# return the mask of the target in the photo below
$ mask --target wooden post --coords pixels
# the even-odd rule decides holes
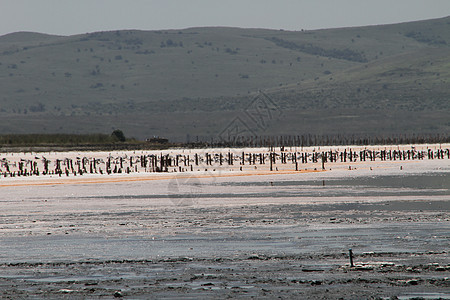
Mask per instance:
[[[270,171],[273,171],[273,154],[271,151],[269,155],[270,165]]]
[[[325,170],[325,158],[326,160],[324,152],[322,152],[322,157],[321,155],[322,161],[322,170]]]
[[[349,249],[349,255],[350,263],[350,267],[354,267],[353,260],[353,256],[352,249]]]

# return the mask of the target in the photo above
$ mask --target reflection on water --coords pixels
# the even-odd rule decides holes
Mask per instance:
[[[80,199],[170,199],[175,203],[182,201],[177,199],[218,199],[243,198],[251,199],[260,198],[290,198],[313,197],[371,197],[394,196],[439,196],[450,195],[450,176],[446,174],[426,174],[422,175],[388,176],[361,177],[338,179],[324,179],[303,181],[299,180],[261,181],[229,181],[207,185],[200,184],[196,181],[192,183],[188,181],[183,182],[183,190],[174,189],[167,193],[138,193],[125,195],[121,194],[81,197],[75,197]]]
[[[423,175],[388,176],[355,177],[336,179],[330,179],[307,181],[277,181],[273,183],[279,186],[323,186],[324,184],[332,186],[359,186],[385,188],[403,188],[426,189],[443,189],[450,190],[450,178],[449,174],[425,174]],[[245,182],[224,182],[217,185],[230,186],[268,186],[267,182],[256,181],[252,182],[247,181]]]
[[[265,187],[269,186],[278,187],[277,192],[271,193],[268,191],[265,196],[276,197],[333,197],[356,196],[397,196],[432,195],[450,195],[450,176],[447,174],[426,174],[422,175],[390,176],[356,177],[354,178],[326,179],[307,181],[272,181],[268,183],[259,181],[248,182],[228,182],[217,184],[222,186],[247,187]],[[253,197],[261,197],[261,194],[250,194],[244,196]]]
[[[365,176],[342,178],[309,177],[309,181],[296,174],[266,177],[262,176],[211,178],[179,181],[124,182],[112,184],[46,186],[10,188],[10,199],[0,199],[6,204],[0,217],[3,222],[0,255],[0,262],[56,260],[73,260],[85,258],[112,259],[118,258],[135,259],[194,256],[199,257],[232,256],[236,253],[305,253],[324,252],[337,253],[350,247],[362,251],[406,252],[411,251],[441,251],[448,248],[448,213],[450,209],[450,173],[406,174],[402,176]],[[183,206],[185,198],[200,205]]]

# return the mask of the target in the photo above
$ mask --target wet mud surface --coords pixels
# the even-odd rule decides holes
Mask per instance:
[[[144,182],[2,187],[0,222],[0,298],[60,299],[111,298],[140,299],[180,298],[184,299],[217,298],[376,299],[450,299],[450,178],[449,167],[445,165],[422,172],[394,172],[372,175],[367,172],[353,172],[350,176],[329,172],[304,175],[282,175],[210,178],[187,178]],[[349,248],[353,251],[354,267],[350,266]]]

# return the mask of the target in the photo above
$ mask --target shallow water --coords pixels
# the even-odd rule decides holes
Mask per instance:
[[[421,175],[358,177],[345,179],[339,178],[311,180],[293,180],[294,176],[274,176],[265,181],[258,177],[214,179],[196,179],[184,184],[178,193],[167,193],[167,182],[129,183],[107,184],[76,186],[48,186],[20,188],[22,192],[2,200],[7,205],[1,214],[3,222],[0,255],[0,262],[98,259],[146,259],[160,257],[186,256],[207,257],[215,256],[226,257],[254,251],[271,254],[276,253],[341,252],[348,248],[356,247],[363,251],[407,252],[418,250],[421,246],[423,251],[438,251],[448,247],[448,220],[450,208],[450,178],[447,173]],[[434,221],[440,214],[445,223],[429,222],[427,215]],[[414,222],[404,223],[412,216]]]
[[[97,296],[111,296],[118,283],[126,282],[131,296],[146,295],[144,291],[163,292],[162,296],[176,297],[172,289],[181,288],[194,293],[194,299],[206,291],[221,291],[230,297],[232,288],[246,290],[245,295],[260,296],[261,291],[272,290],[275,296],[282,289],[298,293],[292,283],[305,282],[316,289],[317,282],[328,282],[328,289],[346,290],[343,282],[373,287],[373,294],[378,295],[380,285],[385,285],[384,291],[392,291],[393,286],[403,286],[396,295],[415,295],[419,292],[440,292],[435,295],[445,295],[447,270],[442,272],[429,271],[424,267],[434,262],[440,266],[449,266],[448,251],[450,247],[450,172],[439,170],[423,172],[411,172],[370,175],[368,171],[351,173],[348,177],[331,172],[303,175],[295,174],[233,177],[187,178],[130,182],[2,187],[0,222],[0,256],[1,280],[14,284],[1,286],[5,290],[16,284],[32,294],[42,290],[55,291],[55,285],[71,290],[57,293],[78,293],[81,298],[90,296],[91,284],[99,285],[110,294],[98,292]],[[401,266],[388,272],[398,272],[386,279],[385,269],[368,273],[363,281],[354,281],[355,275],[342,269],[348,262],[348,248],[353,248],[357,262],[386,261]],[[416,277],[422,280],[415,290],[402,282]],[[427,270],[420,274],[404,271],[418,266]],[[354,287],[348,287],[348,295],[354,292]],[[270,276],[279,276],[275,282]]]

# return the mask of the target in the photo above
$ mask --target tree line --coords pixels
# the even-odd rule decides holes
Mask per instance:
[[[72,145],[95,144],[109,144],[119,142],[125,142],[126,140],[125,136],[121,130],[114,130],[111,135],[101,133],[89,134],[65,134],[61,133],[55,134],[6,134],[0,135],[0,145],[7,146],[24,146],[47,145]]]

